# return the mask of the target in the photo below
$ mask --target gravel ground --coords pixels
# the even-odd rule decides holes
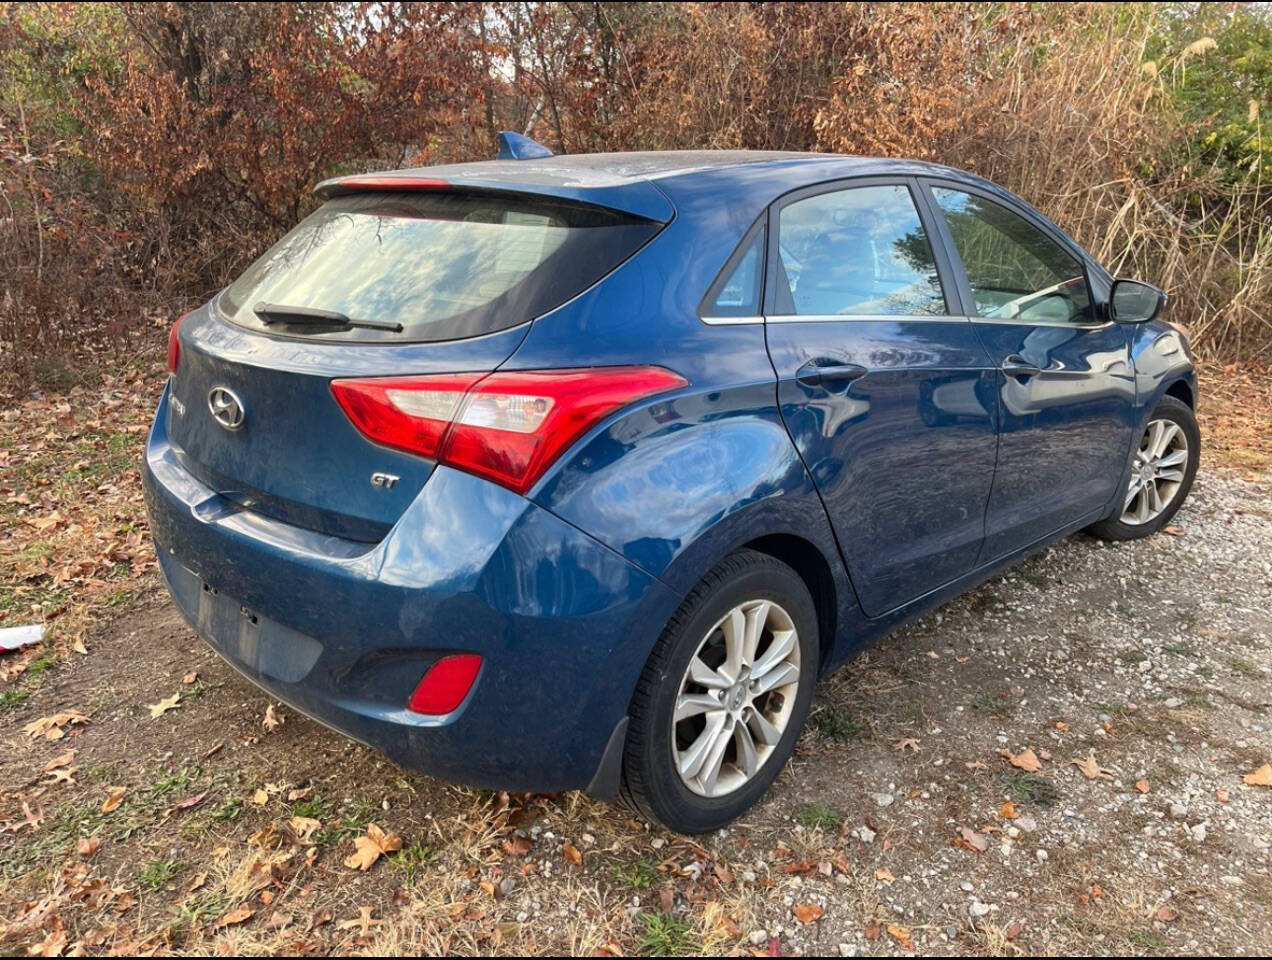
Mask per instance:
[[[759,808],[727,830],[694,841],[650,829],[621,810],[580,796],[512,797],[474,792],[415,775],[285,709],[272,732],[262,725],[268,702],[192,636],[154,582],[87,636],[87,655],[47,673],[6,717],[0,759],[0,942],[10,949],[54,946],[65,949],[182,952],[548,953],[643,952],[866,954],[1262,953],[1272,941],[1272,788],[1245,784],[1243,776],[1272,761],[1272,505],[1267,484],[1205,469],[1171,534],[1117,547],[1073,537],[885,640],[823,683],[795,759]],[[370,820],[401,837],[404,850],[362,873],[343,864]],[[32,721],[73,707],[90,717],[60,741],[24,735]],[[323,822],[315,840],[299,841],[281,827],[300,813]],[[69,745],[76,751],[71,782],[40,772]],[[127,789],[118,811],[98,813],[111,785]],[[184,690],[178,707],[152,718],[147,707]],[[40,811],[42,823],[23,828],[24,810]],[[75,844],[91,838],[102,845],[86,856]],[[1092,780],[1074,763],[1094,756]]]

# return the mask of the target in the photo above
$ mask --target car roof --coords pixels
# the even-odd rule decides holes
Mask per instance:
[[[334,178],[319,184],[315,191],[324,198],[364,189],[392,189],[398,180],[409,190],[411,183],[548,195],[595,203],[658,220],[668,221],[675,211],[661,185],[683,195],[699,189],[727,189],[768,194],[765,203],[790,190],[836,178],[877,175],[936,175],[980,183],[986,182],[963,171],[916,160],[783,151],[717,150],[673,150],[659,151],[571,154],[524,160],[504,159],[448,164]]]

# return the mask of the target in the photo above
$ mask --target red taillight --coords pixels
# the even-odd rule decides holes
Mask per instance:
[[[441,442],[466,393],[484,374],[471,373],[423,377],[358,380],[337,380],[332,383],[333,393],[346,414],[358,429],[371,440],[385,445],[430,457],[438,456]]]
[[[520,493],[526,492],[568,446],[595,424],[614,411],[642,399],[688,385],[684,377],[659,367],[615,367],[482,374],[457,374],[385,379],[333,381],[332,388],[336,399],[357,428],[375,442],[433,458],[463,470],[485,476]]]
[[[447,714],[458,708],[470,691],[481,667],[482,657],[476,654],[456,654],[445,656],[434,663],[422,678],[408,701],[408,709],[414,712],[433,715]]]
[[[167,366],[169,374],[176,374],[180,359],[179,329],[182,323],[190,313],[186,313],[179,317],[170,328],[167,351]]]

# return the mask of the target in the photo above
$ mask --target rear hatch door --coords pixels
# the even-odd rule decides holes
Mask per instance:
[[[179,354],[168,407],[168,434],[178,458],[198,479],[248,510],[345,539],[374,542],[383,537],[425,484],[434,466],[428,459],[377,445],[356,430],[333,397],[330,384],[335,379],[494,371],[519,347],[531,320],[558,306],[615,269],[658,231],[661,222],[613,209],[550,196],[449,189],[355,191],[334,197],[276,244],[212,302],[186,318],[178,333]]]

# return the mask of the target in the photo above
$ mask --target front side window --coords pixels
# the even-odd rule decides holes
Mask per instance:
[[[946,188],[934,188],[932,193],[951,234],[968,279],[977,315],[987,318],[1031,322],[1093,323],[1094,313],[1082,263],[1035,226],[999,204],[970,193]]]
[[[779,266],[777,312],[796,315],[923,316],[947,314],[946,303],[930,246],[908,189],[903,184],[857,187],[815,195],[782,207],[779,216]]]

